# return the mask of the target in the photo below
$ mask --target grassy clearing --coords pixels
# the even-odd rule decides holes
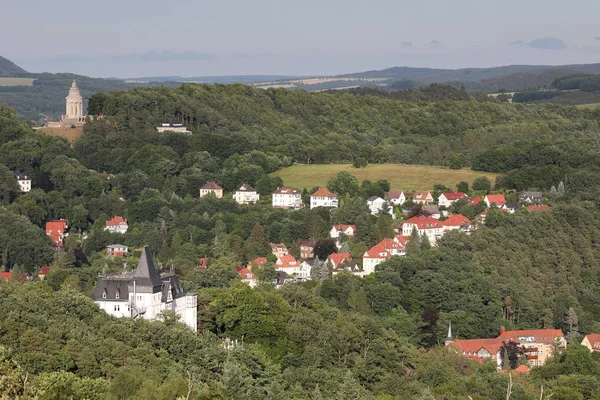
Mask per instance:
[[[71,142],[73,142],[77,139],[82,135],[82,127],[77,127],[73,128],[44,128],[39,130],[46,134],[52,136],[59,136],[65,138]]]
[[[493,183],[497,174],[474,171],[468,169],[454,170],[436,166],[388,164],[375,164],[359,169],[354,168],[349,164],[324,164],[322,165],[296,165],[282,169],[271,174],[282,178],[285,184],[294,187],[311,189],[317,186],[325,186],[329,178],[342,171],[347,171],[355,175],[360,182],[367,179],[373,181],[381,179],[386,179],[391,183],[392,189],[405,191],[428,190],[436,183],[440,183],[454,189],[460,181],[466,181],[472,183],[474,179],[480,176],[487,176]]]
[[[0,86],[32,86],[35,79],[33,78],[26,78],[6,77],[0,77]]]
[[[600,108],[600,103],[593,103],[589,104],[585,104],[577,105],[574,107],[581,109],[595,109]]]

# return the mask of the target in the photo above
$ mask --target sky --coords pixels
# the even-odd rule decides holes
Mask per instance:
[[[90,76],[126,78],[156,76],[289,75],[331,75],[400,66],[441,68],[487,67],[514,64],[545,64],[552,65],[600,62],[600,1],[596,0],[393,0],[169,0],[106,0],[90,3],[79,0],[19,0],[0,8],[0,55],[13,61],[30,72],[71,72]]]

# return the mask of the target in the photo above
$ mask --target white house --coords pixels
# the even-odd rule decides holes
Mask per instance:
[[[372,196],[367,200],[367,204],[372,214],[375,215],[383,211],[385,205],[389,206],[388,207],[388,213],[393,216],[393,210],[390,204],[385,200],[377,196]]]
[[[109,258],[112,258],[118,256],[124,256],[128,254],[129,250],[130,249],[126,246],[121,244],[114,244],[106,247],[106,253]]]
[[[417,216],[419,217],[414,217],[407,220],[402,224],[402,232],[403,236],[410,236],[415,228],[419,235],[425,235],[433,246],[439,238],[441,238],[444,232],[444,228],[442,224],[439,220],[429,217]]]
[[[339,238],[341,234],[345,234],[348,238],[354,237],[356,230],[356,226],[352,224],[336,224],[331,228],[330,233],[330,237],[334,239],[338,239]]]
[[[302,204],[301,191],[298,189],[286,186],[278,187],[276,191],[272,195],[272,205],[274,208],[295,209],[301,208]]]
[[[237,271],[241,280],[246,283],[252,288],[253,288],[257,285],[258,281],[256,277],[250,269],[243,267],[241,267],[237,269]]]
[[[430,192],[416,192],[413,197],[413,202],[417,204],[428,204],[433,202],[433,197]]]
[[[162,123],[160,126],[156,127],[156,131],[160,133],[167,132],[171,132],[182,133],[187,135],[191,135],[192,133],[191,131],[187,130],[187,129],[183,124],[179,123],[175,123],[169,122],[171,123]]]
[[[179,315],[182,322],[189,326],[192,330],[197,331],[197,294],[187,293],[175,275],[165,274],[160,275],[156,272],[147,245],[143,250],[137,267],[134,271],[116,275],[102,276],[98,277],[95,291],[91,298],[106,312],[117,317],[140,318],[151,320],[160,319],[162,311],[172,311]]]
[[[440,206],[449,207],[454,203],[457,201],[462,200],[467,200],[468,198],[465,193],[461,192],[450,192],[446,193],[442,193],[439,197],[438,200],[438,205]]]
[[[391,204],[396,205],[401,205],[405,203],[406,201],[406,196],[404,192],[402,191],[390,191],[386,193],[386,198]]]
[[[200,196],[201,198],[207,195],[212,193],[213,194],[218,198],[222,198],[223,196],[223,188],[214,182],[208,182],[200,188]]]
[[[507,202],[502,194],[495,194],[493,195],[486,195],[483,200],[489,208],[493,203],[494,204],[499,208],[500,208]]]
[[[254,188],[247,184],[244,184],[238,188],[233,195],[233,199],[239,204],[254,204],[258,202],[260,196]]]
[[[31,189],[31,179],[27,175],[16,172],[13,172],[13,176],[14,178],[17,182],[20,188],[21,193],[22,192],[29,192]]]
[[[312,209],[318,207],[338,207],[338,200],[336,195],[331,192],[326,188],[319,188],[316,192],[310,195],[310,208]]]
[[[397,236],[393,238],[386,238],[363,254],[363,269],[366,275],[375,271],[375,267],[379,264],[393,256],[406,256],[406,247],[409,237],[407,236]]]
[[[128,228],[127,220],[124,219],[120,216],[116,216],[113,218],[105,222],[105,226],[104,230],[109,232],[112,233],[116,233],[123,234],[127,232]]]

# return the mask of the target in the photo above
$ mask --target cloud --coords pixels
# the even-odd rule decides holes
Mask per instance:
[[[401,45],[404,48],[412,48],[413,43],[411,42],[402,42]]]
[[[432,40],[429,45],[430,47],[435,48],[440,48],[438,47],[442,46],[442,43],[440,41],[436,40]]]
[[[600,42],[600,36],[595,36],[594,38],[595,40],[599,40]]]
[[[546,38],[539,38],[532,41],[527,44],[528,47],[543,50],[564,50],[567,46],[563,41],[557,38],[548,37]]]
[[[522,41],[514,41],[508,44],[509,46],[518,47],[522,47],[526,45],[526,43]]]

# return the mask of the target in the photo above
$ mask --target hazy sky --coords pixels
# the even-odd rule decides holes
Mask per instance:
[[[73,72],[93,76],[131,77],[165,75],[198,76],[206,75],[257,74],[313,75],[353,72],[401,65],[443,68],[478,67],[514,64],[559,64],[600,62],[600,0],[367,0],[212,0],[107,0],[92,2],[77,0],[18,0],[0,8],[0,54],[32,72]],[[554,40],[535,41],[543,37]]]

